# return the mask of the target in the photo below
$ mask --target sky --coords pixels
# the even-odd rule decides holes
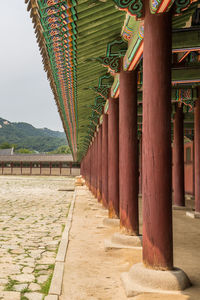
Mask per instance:
[[[46,127],[53,130],[63,131],[62,125],[46,74],[43,68],[42,60],[36,40],[32,22],[29,13],[26,9],[26,5],[23,0],[10,0],[8,1],[1,1],[0,18],[0,117],[13,122],[27,122],[38,128],[42,128]]]

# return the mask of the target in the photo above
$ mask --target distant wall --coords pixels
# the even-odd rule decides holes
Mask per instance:
[[[192,141],[193,142],[185,143],[184,146],[184,175],[185,189],[185,193],[188,194],[194,195],[194,142]],[[173,173],[174,175],[174,171],[173,169]],[[174,184],[173,185],[174,187]]]
[[[51,176],[68,176],[73,175],[71,176],[76,176],[80,175],[80,168],[75,167],[77,168],[55,167],[30,167],[12,167],[11,165],[6,167],[1,164],[0,169],[0,175],[32,175]]]
[[[192,141],[188,143],[185,143],[184,146],[184,173],[185,189],[185,193],[188,194],[194,195],[194,142]],[[139,192],[142,193],[142,178],[141,159],[141,150],[140,153],[140,158],[139,163],[140,161],[139,168],[140,174],[139,181],[140,187]],[[173,162],[172,165],[172,174],[174,174]],[[172,187],[174,187],[174,182],[172,182]],[[172,176],[172,180],[174,177],[175,176]]]
[[[194,194],[194,143],[192,142],[188,143],[187,142],[184,146],[184,153],[185,171],[185,192],[189,194]]]

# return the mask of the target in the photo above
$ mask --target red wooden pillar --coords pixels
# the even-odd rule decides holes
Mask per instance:
[[[194,129],[195,135],[194,133],[195,141],[195,158],[194,162],[195,166],[195,211],[199,213],[200,213],[200,95],[199,96],[199,99],[196,101],[195,106],[195,118]],[[200,89],[199,87],[199,95],[200,94]]]
[[[13,175],[13,162],[11,162],[11,175]]]
[[[102,125],[99,125],[98,138],[98,188],[97,197],[99,202],[103,201],[102,200]]]
[[[84,177],[87,185],[87,154],[86,152],[84,159]]]
[[[139,150],[140,148],[139,153],[140,151],[139,160],[139,174],[140,172],[139,176],[140,175],[139,179],[140,177],[139,189],[139,193],[142,194],[142,133],[141,135],[139,145]]]
[[[22,162],[20,162],[21,176],[22,174]]]
[[[85,174],[86,184],[88,187],[88,149],[87,152],[85,156]]]
[[[88,186],[90,190],[91,188],[91,175],[92,165],[91,150],[91,146],[89,146],[89,169],[88,182]]]
[[[83,175],[84,179],[86,177],[85,174],[86,176],[85,171],[85,163],[86,157],[84,157],[83,160]]]
[[[91,150],[91,185],[90,189],[93,194],[94,188],[94,141],[92,141]]]
[[[143,185],[142,189],[143,203],[143,261],[146,266],[155,269],[173,269],[173,264],[172,225],[172,176],[171,141],[171,53],[172,49],[171,42],[171,17],[170,13],[159,14],[150,14],[149,1],[145,0],[145,6],[144,34],[143,71],[143,155],[142,161],[143,169]]]
[[[84,169],[86,184],[87,182],[87,152],[84,159]]]
[[[85,165],[86,169],[86,183],[89,188],[89,184],[90,170],[90,165],[89,152],[89,148],[88,148],[86,156],[86,167]]]
[[[109,217],[112,218],[118,218],[119,216],[119,99],[115,99],[109,98],[108,119],[108,196],[109,202],[108,206],[109,210]]]
[[[94,196],[95,194],[95,141],[96,143],[95,139],[95,135],[94,137],[93,142],[92,148],[93,146],[92,157],[93,161],[92,172],[92,192]]]
[[[102,132],[102,202],[105,208],[106,207],[107,209],[108,205],[108,115],[106,114],[103,115]]]
[[[137,126],[137,71],[125,71],[121,70],[120,75],[120,84],[119,107],[119,180],[120,202],[120,227],[132,235],[138,235],[139,233],[138,199],[139,185],[139,168],[138,149]]]
[[[185,202],[184,183],[184,132],[183,123],[184,117],[182,105],[181,107],[177,106],[177,107],[174,120],[174,135],[173,156],[173,162],[174,168],[173,172],[174,194],[174,204],[178,206],[185,206]]]
[[[84,156],[81,163],[81,174],[83,177],[84,179],[85,177],[84,170],[84,166],[85,158]]]
[[[80,167],[80,173],[82,177],[83,175],[83,159],[82,159]]]
[[[94,194],[97,199],[97,195],[98,181],[98,132],[96,132],[95,135],[95,149],[94,154],[95,166],[94,170],[95,174],[95,189]]]

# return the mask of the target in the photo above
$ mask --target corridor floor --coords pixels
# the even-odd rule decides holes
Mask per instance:
[[[112,235],[117,230],[102,226],[103,218],[107,217],[107,212],[97,201],[85,186],[77,188],[77,194],[68,250],[66,258],[62,294],[59,300],[123,300],[127,299],[120,281],[120,274],[125,271],[128,271],[134,263],[141,262],[142,254],[142,250],[132,250],[128,249],[118,250],[112,250],[105,252],[104,247],[104,240]],[[200,220],[187,218],[184,211],[176,211],[173,211],[174,241],[174,258],[175,266],[182,268],[187,273],[193,284],[191,288],[179,295],[149,294],[140,295],[128,299],[143,300],[152,300],[156,299],[169,300],[182,300],[187,299],[196,300],[200,300]]]

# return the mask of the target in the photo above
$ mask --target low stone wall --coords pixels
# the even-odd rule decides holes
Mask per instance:
[[[78,176],[80,175],[80,169],[78,168],[72,168],[71,171],[71,175]]]
[[[5,168],[0,168],[0,175],[32,175],[53,176],[68,176],[73,175],[71,176],[76,176],[80,175],[80,168],[70,168],[50,168],[30,168],[22,167],[22,170],[20,166],[19,168],[3,167]]]

